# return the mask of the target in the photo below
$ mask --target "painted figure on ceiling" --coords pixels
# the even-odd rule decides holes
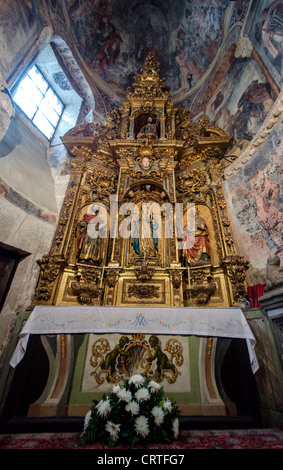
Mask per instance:
[[[193,60],[189,61],[187,50],[187,46],[186,35],[183,30],[179,30],[177,37],[175,53],[175,59],[179,67],[180,71],[180,81],[179,85],[181,89],[190,87],[190,81],[194,80],[195,81],[200,78],[200,74],[198,69],[194,64]]]
[[[149,54],[153,53],[157,59],[157,60],[160,64],[162,57],[162,55],[160,49],[156,43],[154,37],[154,33],[153,28],[150,22],[149,20],[148,23],[146,27],[143,41],[139,46],[137,53],[137,59],[143,63]]]
[[[246,139],[251,140],[256,131],[263,122],[270,109],[272,102],[270,85],[267,83],[259,83],[258,80],[254,80],[246,89],[238,101],[238,110],[234,117],[234,123],[231,129],[231,131],[237,139]]]
[[[281,58],[282,60],[282,52],[283,30],[283,5],[282,0],[275,0],[263,11],[260,18],[262,25],[262,40],[264,45],[274,60]]]
[[[104,11],[108,8],[109,0],[85,0],[83,3],[79,0],[69,1],[68,4],[69,11],[71,20],[74,22],[81,20],[83,17],[91,15],[94,13],[98,13],[99,14]]]
[[[109,35],[108,39],[103,43],[94,61],[94,65],[97,69],[100,76],[107,79],[106,75],[108,70],[115,62],[119,55],[120,51],[120,43],[122,42],[122,38],[116,32],[115,26],[111,24],[108,31]]]
[[[109,5],[109,0],[99,1],[87,1],[82,4],[80,2],[76,2],[69,6],[69,12],[73,27],[78,40],[78,47],[82,55],[90,66],[95,68],[102,78],[107,79],[108,70],[115,62],[120,52],[120,44],[122,40],[121,36],[116,32],[116,28],[112,21],[113,13],[112,9]]]

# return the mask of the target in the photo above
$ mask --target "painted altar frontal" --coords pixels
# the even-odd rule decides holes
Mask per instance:
[[[177,402],[182,415],[214,415],[221,416],[236,414],[235,408],[228,398],[221,393],[219,382],[221,362],[232,339],[242,339],[246,341],[251,367],[254,373],[258,366],[254,351],[255,339],[241,310],[237,308],[135,307],[84,307],[36,306],[21,331],[18,344],[10,361],[11,367],[16,367],[21,361],[28,347],[31,335],[40,335],[41,341],[49,362],[49,372],[44,391],[36,402],[30,405],[28,416],[33,417],[56,416],[83,416],[92,404],[93,400],[100,400],[103,394],[111,392],[114,385],[137,373],[145,374],[162,385],[167,396]]]

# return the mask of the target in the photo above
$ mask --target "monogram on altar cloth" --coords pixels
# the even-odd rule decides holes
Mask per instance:
[[[209,308],[167,307],[157,307],[81,306],[36,306],[19,334],[19,340],[10,362],[11,367],[15,367],[23,359],[27,347],[30,334],[46,335],[51,334],[114,333],[133,333],[174,335],[237,338],[246,340],[251,366],[253,373],[257,371],[259,366],[254,349],[256,342],[255,338],[241,309],[237,308]]]

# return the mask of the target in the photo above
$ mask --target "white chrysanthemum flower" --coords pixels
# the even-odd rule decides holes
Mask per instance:
[[[141,415],[135,421],[135,426],[134,424],[135,430],[136,432],[143,437],[146,437],[149,433],[148,419],[145,416]]]
[[[101,400],[96,407],[98,412],[99,416],[103,417],[103,418],[108,416],[111,411],[111,406],[108,398],[105,400]]]
[[[138,414],[140,409],[139,405],[136,401],[132,401],[126,405],[125,410],[132,413],[130,414],[134,415],[133,416]]]
[[[120,430],[120,424],[115,424],[109,421],[108,421],[105,428],[110,434],[111,437],[116,441],[118,439],[118,435]]]
[[[159,390],[160,390],[161,387],[160,387],[159,383],[158,383],[154,381],[150,381],[148,385],[148,388],[149,386],[151,392],[154,393]]]
[[[155,420],[156,421],[154,421],[157,426],[159,426],[163,423],[164,419],[164,414],[163,410],[159,406],[155,406],[152,410],[152,415],[154,416]]]
[[[120,389],[117,394],[121,401],[126,401],[128,404],[132,399],[132,394],[131,392],[126,390],[127,389]]]
[[[168,399],[166,398],[163,403],[163,407],[165,411],[166,410],[170,412],[172,411],[172,406],[173,408],[172,402]]]
[[[134,384],[137,388],[143,385],[144,385],[145,381],[145,377],[139,374],[134,374],[129,380],[129,384]]]
[[[150,399],[150,395],[148,389],[143,387],[144,388],[140,388],[135,394],[135,397],[138,402],[146,401]]]
[[[172,428],[174,433],[174,438],[176,439],[178,437],[179,433],[179,420],[180,419],[176,418],[175,419],[173,422]]]
[[[85,417],[84,421],[84,425],[83,430],[85,431],[88,426],[89,422],[91,418],[92,412],[92,410],[89,410]]]
[[[113,393],[117,394],[121,389],[122,388],[118,385],[114,385],[113,388]]]

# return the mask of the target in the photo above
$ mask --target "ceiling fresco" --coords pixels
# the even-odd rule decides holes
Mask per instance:
[[[131,85],[134,77],[142,67],[146,56],[153,51],[158,59],[161,75],[166,78],[166,83],[171,89],[173,93],[188,92],[203,76],[212,64],[221,46],[230,20],[229,13],[233,4],[228,0],[141,0],[137,1],[119,0],[65,0],[65,4],[69,17],[74,43],[90,75],[94,77],[97,84],[102,84],[124,91]]]

